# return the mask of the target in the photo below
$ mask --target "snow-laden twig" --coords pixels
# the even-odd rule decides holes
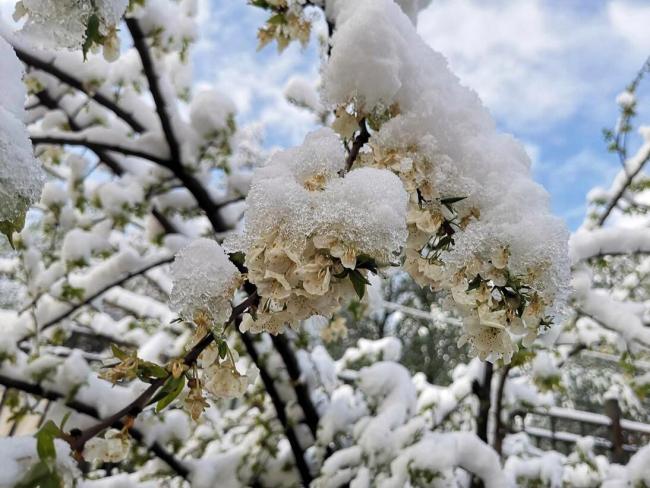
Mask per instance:
[[[630,228],[608,227],[591,230],[582,229],[571,235],[569,243],[570,258],[573,264],[596,257],[607,256],[629,255],[650,253],[650,228]]]
[[[30,383],[3,375],[0,375],[0,385],[27,393],[42,398],[52,401],[64,400],[67,407],[79,413],[98,419],[100,419],[100,415],[96,408],[83,402],[73,399],[65,399],[64,395],[58,392],[46,389],[40,385]],[[184,478],[189,474],[188,468],[171,453],[157,442],[155,442],[146,448],[167,464],[175,473]],[[142,433],[136,428],[130,428],[130,434],[137,442],[142,442],[144,437]],[[125,426],[119,419],[111,427],[121,429]]]

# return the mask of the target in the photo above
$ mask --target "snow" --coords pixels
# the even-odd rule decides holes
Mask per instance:
[[[68,195],[66,189],[61,185],[53,181],[47,181],[43,187],[40,203],[46,207],[61,207],[68,201]]]
[[[400,345],[393,337],[377,341],[360,340],[354,362],[342,357],[336,364],[340,385],[335,388],[328,386],[326,391],[331,391],[319,424],[317,446],[328,446],[332,441],[342,446],[325,461],[314,483],[316,487],[338,486],[348,483],[352,486],[366,487],[399,488],[406,486],[420,486],[428,476],[452,484],[458,482],[456,468],[461,467],[481,477],[487,486],[496,487],[504,486],[505,479],[496,453],[472,433],[434,433],[430,430],[437,427],[437,422],[431,423],[431,409],[435,418],[443,418],[445,409],[453,409],[471,392],[473,379],[482,371],[482,365],[477,359],[470,368],[459,368],[455,375],[455,383],[449,389],[449,396],[455,396],[455,401],[433,405],[445,388],[428,384],[421,374],[411,378],[410,373],[398,363],[377,357],[376,351],[389,348],[387,344]],[[331,378],[329,373],[322,371],[335,366],[323,359],[324,349],[318,349],[312,356],[319,365],[319,377]],[[399,346],[393,359],[399,360]],[[353,377],[354,369],[360,367],[358,374]],[[317,388],[310,379],[310,387]]]
[[[521,145],[508,135],[500,133],[475,93],[464,87],[448,68],[446,60],[420,39],[412,23],[391,0],[338,2],[329,12],[338,27],[332,39],[332,54],[323,71],[322,92],[326,103],[336,112],[340,119],[369,120],[372,126],[380,126],[372,136],[359,164],[389,169],[399,175],[410,195],[406,268],[419,284],[449,291],[454,289],[453,300],[466,320],[465,339],[482,358],[510,357],[516,349],[507,331],[518,335],[526,333],[524,344],[529,344],[541,330],[540,323],[543,318],[560,314],[568,293],[569,263],[567,256],[568,233],[563,222],[550,213],[548,194],[531,177],[529,159]],[[501,270],[507,270],[510,276],[522,276],[524,283],[534,290],[541,305],[528,306],[523,329],[503,319],[504,309],[494,302],[481,312],[476,298],[465,293],[469,282],[478,274],[497,283],[506,280]],[[454,231],[452,245],[433,259],[421,255],[446,218],[461,228]],[[457,198],[453,210],[437,202]]]
[[[553,356],[548,351],[538,351],[535,356],[532,363],[532,373],[534,377],[543,378],[548,378],[560,376],[560,371]]]
[[[603,255],[616,255],[625,254],[646,253],[650,252],[650,229],[644,228],[632,228],[608,227],[591,230],[581,229],[572,235],[569,242],[570,253],[570,257],[573,264],[577,264],[578,262]]]
[[[36,450],[36,439],[33,437],[6,437],[0,439],[0,458],[3,462],[3,468],[0,472],[0,486],[9,488],[15,486],[19,483],[31,466],[35,464],[38,460],[38,456]],[[69,486],[72,486],[74,480],[81,476],[74,460],[71,456],[70,449],[67,443],[59,439],[55,439],[56,459],[56,468],[64,483]]]
[[[171,51],[183,49],[183,42],[191,42],[197,38],[197,27],[194,17],[195,9],[188,8],[192,2],[169,2],[165,0],[148,0],[143,7],[136,10],[133,15],[138,18],[142,29],[146,35],[155,34],[159,39],[161,48]]]
[[[648,467],[650,460],[650,445],[646,445],[637,452],[629,461],[626,467],[627,475],[628,479],[632,486],[637,486],[650,485],[650,471]]]
[[[68,49],[78,49],[82,46],[90,17],[94,14],[98,16],[100,33],[106,35],[118,24],[128,5],[128,0],[20,0],[16,8],[17,17],[28,16],[21,33],[32,42],[39,43],[43,46],[55,46]]]
[[[454,467],[460,467],[476,475],[483,480],[485,488],[499,488],[505,486],[505,479],[497,453],[472,433],[448,433],[446,434],[432,434],[415,444],[405,449],[391,464],[391,477],[378,486],[385,488],[400,488],[407,485],[409,478],[409,473],[417,469],[433,473],[438,473],[449,482],[454,483]]]
[[[204,89],[197,92],[193,98],[190,105],[190,118],[192,126],[199,134],[205,137],[212,135],[226,129],[228,126],[229,119],[233,117],[236,109],[234,102],[220,91]]]
[[[604,290],[591,288],[591,274],[585,269],[575,272],[572,283],[575,291],[575,298],[577,302],[577,308],[584,314],[596,321],[602,326],[618,333],[629,343],[638,342],[650,348],[650,330],[644,324],[642,317],[645,310],[644,305],[631,302],[621,302],[614,299]]]
[[[627,90],[620,93],[616,98],[616,102],[621,108],[625,109],[633,107],[636,102],[635,94]]]
[[[333,237],[353,248],[359,254],[365,254],[374,258],[381,263],[389,262],[393,254],[399,250],[405,238],[405,212],[406,196],[398,179],[389,172],[369,169],[352,170],[344,179],[336,176],[346,163],[343,147],[337,136],[329,129],[322,129],[307,136],[303,144],[299,147],[276,153],[268,164],[256,172],[252,187],[247,199],[248,207],[245,218],[245,231],[242,242],[244,250],[275,230],[294,252],[301,253],[306,246],[306,239],[315,235]],[[310,191],[311,184],[322,186],[322,191]]]
[[[402,345],[399,339],[392,337],[385,337],[378,340],[359,339],[356,347],[351,347],[347,348],[339,363],[345,367],[348,367],[353,364],[360,362],[393,361],[397,362],[400,358],[402,353]]]
[[[549,452],[538,457],[522,459],[516,456],[509,456],[504,467],[507,478],[508,486],[514,488],[521,485],[525,480],[540,480],[544,486],[551,488],[559,488],[562,486],[563,468],[563,458],[558,452]]]
[[[187,320],[192,320],[201,312],[206,313],[215,324],[225,324],[231,313],[230,301],[241,282],[241,276],[238,270],[231,262],[219,244],[212,240],[202,238],[194,241],[178,253],[174,262],[171,267],[173,286],[170,298],[171,307]]]
[[[291,77],[287,83],[284,90],[284,94],[287,99],[298,106],[308,108],[318,115],[323,112],[323,108],[318,91],[316,89],[310,81],[302,77]]]
[[[32,147],[23,121],[25,116],[23,107],[26,91],[22,81],[23,69],[11,46],[0,35],[0,204],[0,222],[16,222],[23,218],[29,206],[37,201],[40,195],[44,180],[44,175],[39,163],[34,159]]]
[[[102,184],[96,189],[95,194],[102,208],[108,215],[117,216],[123,214],[128,210],[143,202],[144,198],[144,191],[137,179],[131,175],[127,174],[121,178]]]

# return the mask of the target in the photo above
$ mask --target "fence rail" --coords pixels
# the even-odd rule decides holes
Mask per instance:
[[[540,408],[528,411],[521,410],[515,412],[511,415],[510,432],[524,432],[536,439],[539,447],[549,447],[555,450],[567,451],[581,438],[587,435],[593,437],[595,447],[600,451],[608,455],[612,462],[626,463],[631,454],[650,442],[650,424],[643,423],[622,418],[620,406],[616,399],[608,399],[604,405],[602,414],[559,407],[551,407],[547,409]],[[518,426],[517,419],[521,419]]]

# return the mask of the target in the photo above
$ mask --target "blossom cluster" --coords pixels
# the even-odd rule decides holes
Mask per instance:
[[[22,230],[27,209],[38,200],[43,187],[44,175],[40,165],[33,156],[33,149],[24,123],[25,115],[24,105],[26,94],[25,87],[21,80],[23,68],[10,45],[0,36],[0,231],[11,240],[13,232]]]
[[[277,153],[266,166],[257,171],[247,200],[248,208],[245,218],[245,230],[229,245],[244,253],[249,282],[256,285],[262,301],[255,316],[247,315],[241,326],[245,330],[279,333],[288,325],[295,326],[302,320],[314,315],[331,316],[345,299],[363,295],[368,273],[393,263],[405,239],[406,195],[399,180],[391,172],[372,168],[354,170],[341,177],[345,164],[345,154],[340,139],[331,129],[323,129],[307,136],[302,146]]]
[[[293,40],[299,41],[303,47],[308,44],[311,31],[311,22],[305,14],[303,10],[304,0],[250,0],[252,5],[268,10],[271,14],[265,25],[258,30],[259,47],[260,49],[274,40],[277,42],[278,49],[281,53]]]
[[[443,57],[429,48],[418,36],[409,19],[392,0],[343,2],[334,14],[337,30],[332,40],[331,58],[324,70],[323,94],[337,116],[333,126],[345,139],[352,140],[355,134],[369,133],[368,151],[362,153],[356,165],[390,170],[399,176],[409,196],[407,220],[408,233],[403,266],[418,283],[446,293],[452,305],[462,317],[465,328],[461,343],[468,342],[482,359],[503,357],[508,362],[517,348],[516,340],[523,336],[523,344],[530,344],[548,325],[561,306],[568,287],[567,234],[563,224],[549,213],[547,194],[530,178],[529,161],[522,147],[508,136],[498,133],[493,122],[474,93],[463,87],[449,70]],[[369,28],[375,33],[371,41],[365,35]]]
[[[114,60],[119,56],[120,48],[117,27],[129,4],[129,0],[19,0],[15,6],[14,17],[16,21],[27,18],[22,31],[32,39],[44,45],[51,46],[53,42],[56,47],[68,49],[77,49],[82,48],[85,54],[89,49],[102,46],[104,57],[108,60]]]
[[[218,243],[209,239],[201,238],[194,241],[178,253],[172,267],[172,277],[173,287],[170,299],[172,307],[179,312],[181,318],[195,327],[187,347],[194,347],[206,336],[213,334],[217,340],[202,351],[198,359],[198,366],[188,372],[188,366],[180,359],[171,363],[170,369],[173,377],[179,378],[187,373],[189,389],[182,403],[193,419],[197,420],[207,405],[202,392],[207,391],[214,399],[241,397],[250,383],[255,382],[256,376],[251,369],[245,374],[241,374],[236,367],[237,358],[236,353],[230,350],[224,338],[224,334],[231,314],[231,303],[236,291],[243,282],[243,277]]]
[[[194,241],[178,253],[171,268],[173,287],[170,297],[170,303],[173,309],[177,311],[184,320],[196,323],[200,325],[208,323],[222,325],[229,319],[231,308],[231,301],[236,290],[242,283],[242,278],[237,268],[232,263],[219,244],[212,240],[205,238],[201,238]]]

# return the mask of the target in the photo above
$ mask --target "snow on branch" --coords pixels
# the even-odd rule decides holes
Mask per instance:
[[[573,265],[582,261],[597,257],[612,255],[629,255],[650,253],[650,229],[644,228],[607,227],[592,230],[582,229],[571,235],[569,243],[569,254]]]

